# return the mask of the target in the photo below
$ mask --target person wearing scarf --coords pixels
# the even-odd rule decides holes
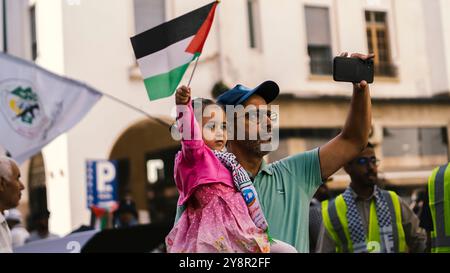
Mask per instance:
[[[228,168],[232,174],[234,184],[237,190],[240,191],[247,205],[249,212],[251,218],[257,227],[265,231],[268,235],[271,246],[271,253],[297,253],[296,249],[292,246],[282,241],[274,239],[270,236],[269,227],[261,206],[256,190],[248,173],[238,162],[235,155],[231,153],[223,151],[214,151],[214,153],[224,166]]]
[[[375,157],[374,145],[369,143],[363,152],[356,158],[343,167],[352,180],[347,189],[333,200],[322,202],[322,212],[323,222],[319,236],[316,252],[375,253],[422,252],[426,249],[426,233],[419,225],[419,219],[404,201],[394,192],[383,190],[378,185],[377,167],[380,161]]]

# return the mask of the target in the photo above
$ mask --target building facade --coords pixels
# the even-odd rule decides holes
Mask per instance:
[[[219,5],[215,21],[191,85],[195,96],[211,98],[213,86],[220,81],[231,87],[238,83],[252,87],[269,78],[280,84],[281,94],[277,101],[280,111],[280,147],[267,158],[271,161],[318,146],[337,134],[345,121],[352,89],[351,85],[332,81],[332,58],[342,52],[375,52],[376,77],[371,89],[373,100],[373,129],[371,140],[378,145],[377,152],[381,160],[380,172],[390,186],[405,188],[423,186],[432,168],[449,160],[450,99],[450,17],[450,2],[445,0],[357,0],[351,1],[319,0],[224,0]],[[206,0],[88,0],[27,0],[15,1],[5,0],[7,13],[3,13],[2,43],[4,51],[31,60],[56,73],[77,79],[169,123],[174,119],[174,98],[169,98],[149,103],[129,40],[131,36],[210,2]],[[130,193],[136,201],[141,222],[159,221],[173,216],[177,194],[173,182],[173,158],[180,144],[170,137],[168,126],[104,96],[79,124],[44,148],[41,153],[22,166],[29,189],[21,205],[26,212],[45,205],[51,212],[50,226],[53,232],[64,234],[89,221],[90,213],[86,205],[86,159],[117,159],[120,163],[120,194]],[[336,190],[343,189],[349,178],[340,170],[333,178],[329,186]],[[191,67],[181,83],[188,83]]]

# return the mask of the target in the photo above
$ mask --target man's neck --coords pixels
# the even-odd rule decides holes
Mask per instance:
[[[350,184],[350,186],[353,190],[358,196],[359,197],[363,199],[366,199],[370,198],[373,194],[374,190],[374,186],[367,186],[363,185],[360,183],[354,183],[353,180]]]
[[[230,147],[228,147],[228,152],[229,152],[233,153],[236,157],[237,161],[242,165],[242,167],[254,177],[257,175],[260,169],[263,159],[262,157],[256,157],[253,155],[242,151],[230,145]]]

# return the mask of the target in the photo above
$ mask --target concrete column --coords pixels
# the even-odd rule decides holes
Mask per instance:
[[[444,36],[444,28],[441,13],[441,5],[440,0],[430,0],[426,1],[422,1],[424,17],[426,40],[426,45],[429,62],[429,72],[431,80],[431,87],[432,95],[434,95],[450,90],[449,85],[449,74],[447,70],[446,57],[446,50]]]

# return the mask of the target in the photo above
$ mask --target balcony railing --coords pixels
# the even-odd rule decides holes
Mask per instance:
[[[312,76],[313,75],[332,75],[332,61],[330,60],[317,60],[311,59],[310,64],[310,68]]]
[[[310,64],[310,70],[312,75],[332,75],[332,61],[328,60],[317,60],[311,59]],[[375,65],[374,66],[374,72],[375,76],[382,77],[397,77],[398,73],[398,69],[397,68],[394,64],[390,63],[380,63]]]

